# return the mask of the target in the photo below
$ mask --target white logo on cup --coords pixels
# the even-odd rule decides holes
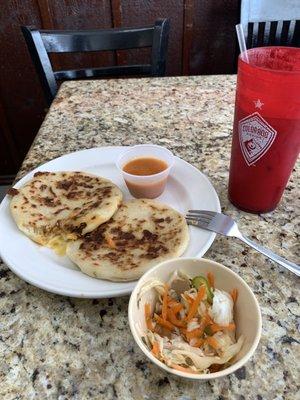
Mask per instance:
[[[261,116],[257,111],[239,121],[239,127],[238,125],[239,135],[239,139],[241,148],[244,158],[246,162],[249,166],[253,164],[261,158],[269,149],[274,141],[276,137],[277,133]]]
[[[259,109],[261,110],[264,104],[260,99],[256,99],[258,100],[254,100],[253,102],[255,106],[255,108]]]

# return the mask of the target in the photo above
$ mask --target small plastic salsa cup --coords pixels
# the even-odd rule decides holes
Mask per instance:
[[[134,198],[146,198],[153,199],[161,195],[165,188],[170,171],[174,163],[174,157],[171,151],[161,146],[148,144],[150,145],[137,145],[130,148],[122,154],[117,161],[116,165],[122,174],[128,189]],[[161,160],[165,162],[167,167],[161,172],[150,175],[135,175],[125,172],[123,169],[126,164],[131,161],[139,158],[152,158]]]

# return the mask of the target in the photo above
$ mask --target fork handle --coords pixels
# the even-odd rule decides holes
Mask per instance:
[[[280,256],[267,249],[253,241],[242,235],[238,236],[238,238],[242,240],[245,243],[252,247],[280,265],[289,270],[298,276],[300,276],[300,266],[287,260]]]

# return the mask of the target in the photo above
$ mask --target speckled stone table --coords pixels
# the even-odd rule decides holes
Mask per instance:
[[[297,331],[297,316],[299,312],[299,282],[296,277],[236,240],[218,237],[206,256],[224,264],[239,274],[253,289],[260,303],[263,319],[262,337],[256,353],[246,366],[230,376],[219,380],[198,383],[175,378],[160,370],[147,360],[135,344],[129,330],[127,319],[128,297],[112,299],[90,300],[73,299],[47,293],[27,284],[18,278],[2,262],[0,271],[0,399],[145,399],[149,400],[244,399],[299,399],[299,335]],[[237,219],[243,231],[288,259],[299,263],[299,168],[294,171],[281,203],[275,212],[263,215],[251,215],[237,210],[227,200],[227,186],[235,85],[235,76],[190,77],[72,82],[63,84],[23,164],[19,177],[38,165],[66,153],[95,146],[122,145],[151,142],[163,145],[207,174],[219,194],[223,210]]]

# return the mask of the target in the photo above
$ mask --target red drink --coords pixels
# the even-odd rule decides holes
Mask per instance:
[[[300,49],[285,47],[265,47],[248,50],[249,64],[244,61],[239,56],[235,112],[229,182],[229,200],[239,208],[254,213],[262,213],[274,210],[279,202],[299,153],[300,147]]]

